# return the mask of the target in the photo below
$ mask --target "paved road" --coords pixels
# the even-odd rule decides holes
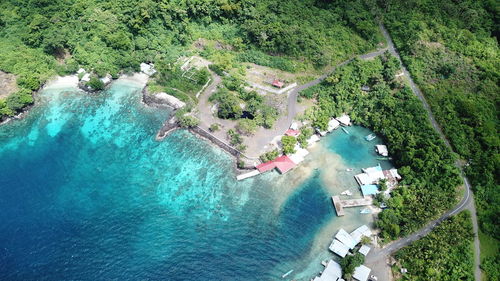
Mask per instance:
[[[446,219],[466,209],[471,212],[474,234],[475,262],[474,269],[475,281],[481,281],[481,272],[479,267],[480,261],[480,252],[478,234],[478,227],[475,206],[470,184],[458,160],[455,164],[460,170],[465,186],[464,196],[460,202],[455,207],[444,214],[438,219],[431,222],[421,229],[411,235],[393,242],[381,249],[374,249],[367,257],[366,261],[370,263],[380,259],[385,259],[391,254],[428,234],[432,229]],[[411,89],[422,102],[427,112],[432,125],[449,148],[452,150],[452,147],[436,121],[433,115],[429,105],[419,88],[415,84],[404,64],[402,67],[404,74],[408,79]],[[401,61],[401,59],[395,47],[389,34],[382,24],[380,28],[388,44],[389,52]]]

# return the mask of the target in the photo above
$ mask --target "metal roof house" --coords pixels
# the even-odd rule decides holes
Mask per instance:
[[[355,270],[353,276],[354,279],[360,281],[367,281],[370,273],[371,271],[371,269],[363,265],[358,266],[360,267],[355,268]]]
[[[360,249],[359,248],[359,253],[363,254],[364,256],[368,256],[367,255],[371,249],[371,248],[365,245],[362,245]]]
[[[339,121],[341,125],[345,126],[349,126],[351,125],[351,121],[349,116],[347,114],[343,114],[342,116],[336,118],[337,120],[338,121]]]
[[[357,243],[355,239],[348,233],[343,229],[340,229],[335,236],[335,238],[341,242],[350,249],[353,249],[356,245]]]
[[[282,174],[286,173],[287,172],[296,166],[296,165],[288,156],[284,155],[281,156],[271,161],[257,165],[256,167],[261,173],[269,171],[275,168]]]
[[[356,244],[360,242],[362,237],[364,236],[369,237],[371,237],[372,233],[370,229],[366,225],[362,225],[350,233],[350,235],[356,243]]]
[[[370,184],[366,185],[361,185],[361,190],[363,194],[363,196],[375,195],[375,194],[379,193],[378,186],[374,184]]]
[[[336,239],[335,238],[329,247],[329,250],[343,258],[346,256],[349,251],[349,247],[348,247],[338,240]]]
[[[330,132],[336,129],[340,126],[340,122],[335,119],[331,119],[328,123],[327,131]]]
[[[377,166],[364,169],[363,170],[364,173],[356,175],[355,178],[359,185],[368,185],[376,183],[380,180],[385,178],[385,176],[380,165]]]
[[[324,270],[320,277],[316,277],[312,280],[314,281],[337,281],[341,280],[342,272],[340,264],[339,264],[332,260],[329,260]]]
[[[388,150],[386,145],[376,145],[375,148],[377,153],[381,155],[382,156],[387,157],[388,155]]]

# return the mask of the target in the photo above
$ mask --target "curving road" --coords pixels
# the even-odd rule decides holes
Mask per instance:
[[[374,249],[366,258],[366,263],[373,263],[380,260],[385,260],[390,255],[398,250],[427,235],[436,226],[446,219],[466,209],[470,211],[473,224],[474,236],[474,275],[476,281],[481,281],[481,272],[479,267],[480,263],[480,252],[478,234],[478,227],[475,206],[470,184],[459,162],[457,160],[455,164],[460,170],[461,176],[464,182],[465,189],[463,198],[455,207],[444,214],[438,219],[431,222],[418,231],[408,236],[395,241],[380,249]],[[404,74],[407,78],[410,86],[413,92],[422,102],[426,110],[432,125],[449,148],[453,151],[452,147],[435,119],[428,103],[420,90],[414,82],[405,66],[401,62]],[[389,52],[401,61],[399,54],[396,49],[390,36],[385,28],[381,23],[380,28],[383,35],[387,42]]]

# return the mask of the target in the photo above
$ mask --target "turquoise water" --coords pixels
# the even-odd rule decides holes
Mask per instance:
[[[329,256],[325,242],[337,227],[354,223],[371,223],[371,216],[360,216],[354,209],[343,218],[336,218],[330,200],[331,193],[353,184],[352,175],[330,170],[344,171],[346,166],[360,168],[373,159],[368,143],[360,143],[362,149],[337,131],[323,141],[301,168],[284,176],[270,173],[242,182],[235,181],[232,158],[186,131],[177,131],[162,142],[156,142],[153,137],[169,113],[164,110],[146,108],[140,102],[139,88],[132,83],[117,82],[108,91],[90,95],[69,89],[46,90],[41,95],[41,102],[26,118],[0,127],[0,258],[0,280],[275,280],[292,267],[296,271],[290,276],[307,280],[321,265],[310,257]],[[312,168],[318,159],[341,159],[328,167]],[[353,132],[366,133],[363,128],[350,128]],[[323,149],[330,150],[331,155],[325,155]],[[303,168],[305,177],[298,179]]]

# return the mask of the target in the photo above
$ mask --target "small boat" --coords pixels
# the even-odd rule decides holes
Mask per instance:
[[[368,208],[365,208],[361,210],[360,213],[363,214],[369,214],[373,212]]]
[[[370,141],[371,141],[376,138],[376,135],[375,134],[371,134],[367,136],[366,135],[365,140]]]
[[[352,171],[354,170],[351,168],[348,168],[345,170],[349,172]]]
[[[379,157],[375,158],[378,160],[392,160],[392,157]]]
[[[368,208],[365,208],[361,210],[360,213],[363,214],[369,214],[373,212]]]
[[[346,190],[342,192],[341,195],[343,195],[352,196],[352,192],[348,190]]]
[[[342,129],[346,134],[350,134],[349,133],[347,130],[347,128],[346,130],[343,126]]]
[[[293,269],[284,274],[282,276],[283,280],[285,278],[293,272]]]

